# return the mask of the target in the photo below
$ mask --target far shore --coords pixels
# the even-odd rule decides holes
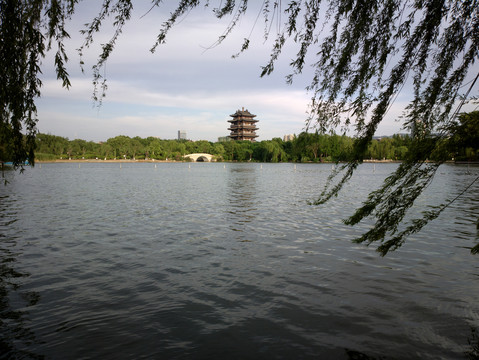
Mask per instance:
[[[135,160],[129,159],[109,159],[105,160],[101,159],[58,159],[54,160],[35,160],[35,164],[62,163],[131,163],[190,163],[190,161],[164,160],[146,159]],[[403,163],[399,160],[383,160],[365,159],[362,163]],[[472,165],[478,165],[479,162],[457,161],[450,160],[444,162],[450,164],[465,165],[463,164]],[[307,162],[303,162],[303,164],[334,164],[336,163],[331,161],[317,162],[309,161]],[[211,162],[234,163],[239,163],[237,160],[231,161],[213,161]],[[301,163],[289,162],[278,162],[283,163],[302,164]],[[0,169],[1,168],[8,163],[0,163]],[[249,163],[246,160],[240,163]],[[344,161],[339,163],[345,163]]]
[[[58,159],[54,160],[35,160],[35,163],[176,163],[189,162],[187,161],[165,160],[161,160],[149,159],[147,160],[143,159],[139,160],[125,159],[109,159],[105,160],[99,159]],[[365,163],[402,163],[398,160],[381,160],[367,159],[362,161]],[[327,161],[320,162],[316,162],[310,161],[303,163],[317,164],[332,163],[334,164],[336,162],[325,162]],[[237,161],[217,161],[220,162],[239,162]],[[286,161],[282,163],[287,163]]]
[[[135,163],[139,162],[154,163],[162,163],[179,162],[183,161],[167,160],[157,160],[151,159],[145,160],[117,159],[118,160],[109,159],[105,160],[99,159],[58,159],[54,160],[35,160],[35,163],[75,163],[79,162],[102,163]]]

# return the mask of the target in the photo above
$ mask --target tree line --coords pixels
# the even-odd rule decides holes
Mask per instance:
[[[48,134],[37,133],[35,156],[37,160],[75,159],[140,160],[167,160],[182,161],[184,155],[192,153],[208,153],[214,155],[218,161],[248,161],[271,162],[324,162],[347,161],[351,156],[353,141],[352,137],[303,132],[289,141],[284,141],[280,138],[275,138],[258,142],[240,141],[230,141],[212,142],[204,140],[195,141],[185,140],[170,140],[153,137],[142,138],[122,135],[111,138],[104,142],[95,142],[78,139],[70,140],[64,137]],[[373,159],[402,160],[407,152],[410,136],[395,135],[390,138],[383,138],[372,142],[368,154],[368,158]]]
[[[182,161],[184,155],[192,153],[208,153],[214,155],[218,161],[296,162],[328,162],[349,161],[353,155],[354,138],[343,135],[302,132],[289,141],[284,141],[279,138],[257,142],[241,141],[233,141],[211,142],[204,140],[195,141],[183,140],[169,140],[152,137],[143,138],[120,135],[99,143],[79,139],[69,140],[64,137],[41,133],[37,134],[35,155],[38,160],[75,159],[115,159],[142,160],[149,159]],[[450,160],[467,161],[479,161],[479,111],[460,116],[457,128],[453,135],[437,144],[437,156],[447,156]],[[397,134],[390,137],[371,140],[363,160],[386,160],[401,161],[406,159],[413,145],[412,138],[408,135],[401,135]],[[431,160],[435,160],[433,154]]]
[[[35,157],[41,161],[64,159],[131,159],[142,160],[146,159],[182,161],[184,155],[192,153],[208,153],[214,155],[218,161],[298,162],[328,162],[349,161],[354,153],[353,147],[355,139],[344,135],[314,133],[302,132],[289,141],[276,138],[259,142],[234,141],[211,142],[204,140],[195,141],[183,140],[169,140],[152,137],[143,138],[120,135],[99,143],[80,139],[70,140],[65,137],[40,133],[36,134]],[[479,161],[479,111],[460,114],[449,130],[449,136],[438,140],[432,138],[422,140],[423,146],[434,147],[430,160],[438,158],[459,161]],[[369,144],[363,160],[387,160],[406,161],[412,150],[417,151],[417,143],[408,135],[397,134],[390,137],[372,140]],[[11,161],[9,140],[0,142],[0,161]],[[431,140],[436,144],[430,145]]]
[[[65,137],[40,133],[36,134],[35,159],[42,161],[62,159],[131,159],[142,160],[146,159],[182,161],[184,155],[192,153],[208,153],[214,155],[218,161],[249,161],[272,162],[327,162],[348,161],[352,155],[353,138],[346,136],[302,132],[289,141],[284,141],[279,138],[252,143],[248,141],[233,141],[211,142],[204,140],[195,141],[183,140],[169,140],[152,137],[143,138],[120,135],[99,143],[80,139],[70,140]],[[394,160],[401,161],[405,159],[411,146],[411,137],[407,135],[400,135],[396,134],[391,137],[372,140],[369,146],[364,159],[379,160]],[[478,129],[474,132],[475,126],[470,125],[468,130],[460,129],[454,136],[450,138],[449,143],[454,143],[454,147],[449,146],[449,157],[454,160],[473,161],[479,160],[478,149]],[[7,141],[0,143],[0,161],[10,161],[10,150]]]

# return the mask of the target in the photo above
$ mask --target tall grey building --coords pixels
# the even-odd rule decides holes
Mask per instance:
[[[184,130],[178,130],[178,140],[186,140],[187,138],[186,131]]]

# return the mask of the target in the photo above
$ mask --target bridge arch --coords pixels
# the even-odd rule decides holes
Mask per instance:
[[[184,158],[188,158],[196,162],[210,162],[213,160],[214,156],[210,154],[204,153],[194,153],[192,154],[184,155]]]

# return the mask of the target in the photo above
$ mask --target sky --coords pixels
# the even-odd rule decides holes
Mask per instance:
[[[230,135],[228,130],[230,115],[243,107],[257,116],[258,141],[299,133],[304,130],[311,95],[305,89],[313,71],[307,67],[290,85],[286,84],[284,77],[290,73],[289,63],[298,50],[292,46],[286,47],[275,66],[275,70],[271,75],[260,78],[261,69],[269,60],[272,42],[263,40],[264,26],[260,17],[257,25],[253,26],[256,14],[253,4],[234,32],[219,46],[211,47],[226,28],[230,18],[219,21],[212,16],[211,8],[198,7],[180,20],[169,33],[166,43],[158,47],[155,53],[150,52],[162,23],[169,14],[168,3],[149,11],[149,2],[137,2],[130,22],[126,25],[106,66],[104,74],[108,82],[108,90],[101,106],[94,105],[91,69],[100,53],[99,44],[106,43],[113,34],[113,28],[107,24],[95,38],[95,42],[84,54],[84,74],[80,67],[80,58],[76,50],[82,45],[83,37],[78,31],[99,12],[101,3],[95,0],[80,1],[67,29],[71,37],[66,43],[69,59],[67,67],[72,85],[67,91],[56,78],[53,63],[53,51],[42,62],[42,95],[37,103],[40,132],[76,139],[99,142],[118,135],[146,137],[152,136],[167,139],[177,138],[178,130],[186,131],[187,139],[215,141],[220,137]],[[404,105],[399,96],[375,135],[391,135],[402,131],[400,123],[396,121]],[[238,52],[245,37],[249,35],[253,27],[250,48],[234,60],[231,56]]]

